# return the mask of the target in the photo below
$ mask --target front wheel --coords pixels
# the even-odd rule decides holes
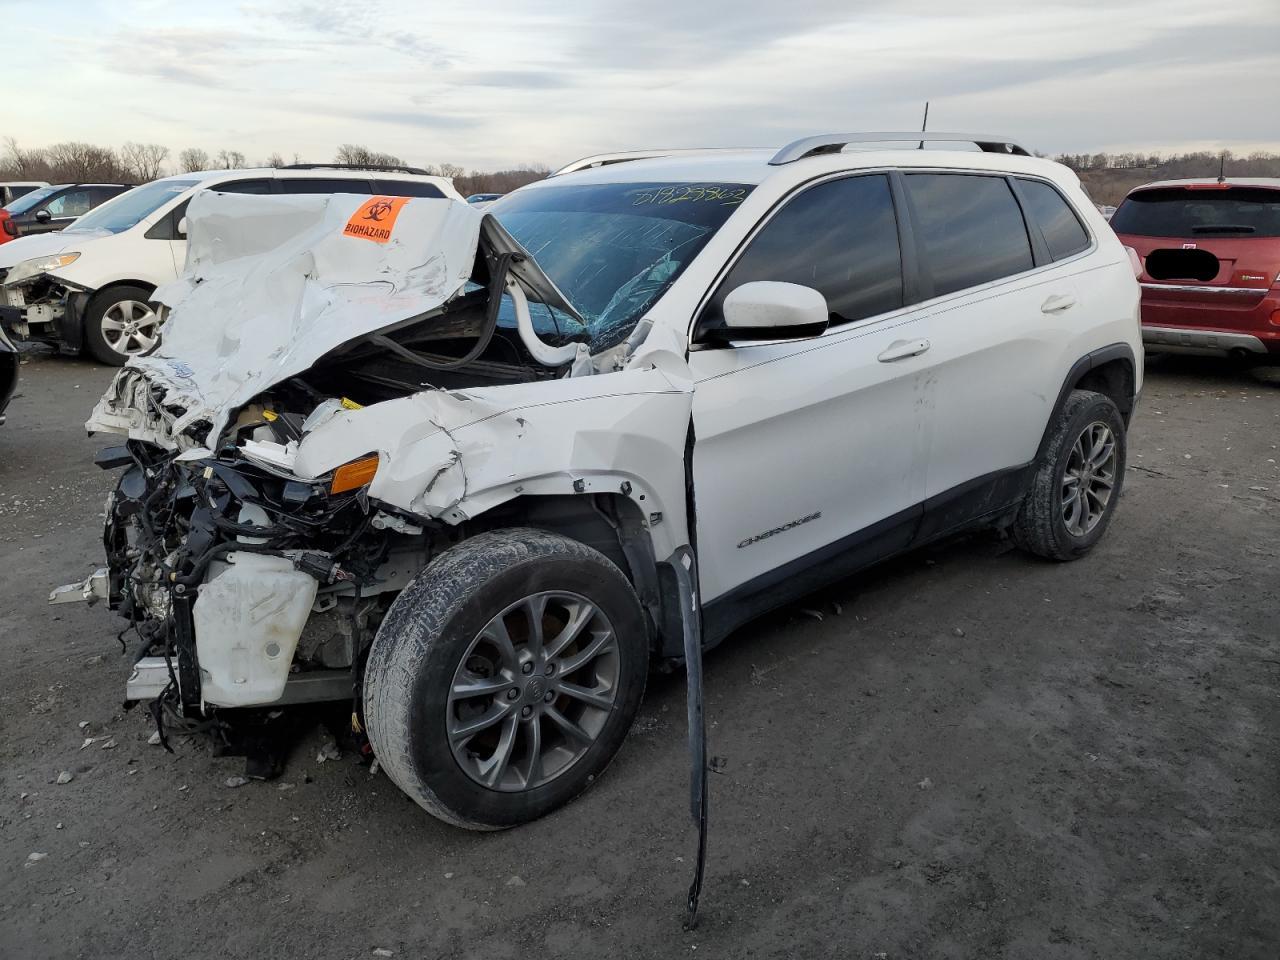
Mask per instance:
[[[1011,530],[1015,542],[1023,549],[1051,560],[1066,561],[1082,557],[1101,539],[1114,513],[1121,492],[1126,464],[1126,429],[1119,411],[1109,398],[1093,391],[1073,390],[1053,427],[1053,432],[1039,461],[1029,490]]]
[[[150,301],[151,291],[137,286],[123,285],[110,288],[94,296],[85,311],[83,333],[85,349],[99,362],[114,366],[123,366],[130,357],[146,355],[158,344],[161,319],[155,304]]]
[[[395,600],[373,642],[365,669],[364,707],[367,732],[375,753],[389,777],[424,809],[447,822],[472,829],[501,829],[535,819],[573,799],[603,771],[620,747],[638,710],[648,670],[648,641],[640,605],[627,579],[605,556],[576,541],[530,528],[482,533],[440,554]]]

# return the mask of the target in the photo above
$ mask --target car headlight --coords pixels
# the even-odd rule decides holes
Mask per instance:
[[[36,258],[20,262],[11,269],[5,279],[5,284],[9,285],[70,265],[82,255],[78,252],[68,252],[49,256]]]

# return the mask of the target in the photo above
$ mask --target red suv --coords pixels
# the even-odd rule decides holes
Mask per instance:
[[[1137,251],[1143,268],[1140,278],[1142,290],[1141,313],[1144,341],[1153,351],[1172,350],[1260,359],[1267,354],[1280,357],[1280,179],[1230,179],[1217,181],[1184,180],[1157,182],[1134,189],[1124,200],[1109,222],[1124,244]]]

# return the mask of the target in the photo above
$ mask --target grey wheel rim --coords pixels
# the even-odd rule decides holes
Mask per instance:
[[[1082,537],[1092,532],[1105,515],[1113,493],[1116,479],[1116,438],[1110,427],[1104,423],[1095,421],[1085,427],[1071,447],[1062,480],[1060,494],[1062,519],[1067,530],[1073,536]]]
[[[518,792],[536,788],[565,774],[596,742],[616,704],[620,673],[620,658],[615,630],[603,612],[587,598],[567,591],[539,592],[512,604],[490,621],[471,642],[453,678],[447,702],[446,729],[453,756],[463,771],[475,782],[499,792]]]
[[[144,354],[156,345],[158,338],[159,317],[147,303],[131,300],[122,300],[111,305],[104,311],[100,323],[102,333],[106,342],[115,352],[129,356]]]

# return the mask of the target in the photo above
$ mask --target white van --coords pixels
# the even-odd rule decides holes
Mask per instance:
[[[353,168],[340,166],[296,165],[284,168],[224,170],[179,174],[136,187],[79,218],[62,232],[21,238],[0,247],[0,320],[21,337],[60,343],[73,350],[84,350],[103,363],[121,366],[130,356],[148,353],[156,344],[163,316],[150,299],[155,288],[178,277],[186,258],[185,212],[192,195],[201,190],[246,194],[354,194],[462,199],[448,180],[408,167]]]

